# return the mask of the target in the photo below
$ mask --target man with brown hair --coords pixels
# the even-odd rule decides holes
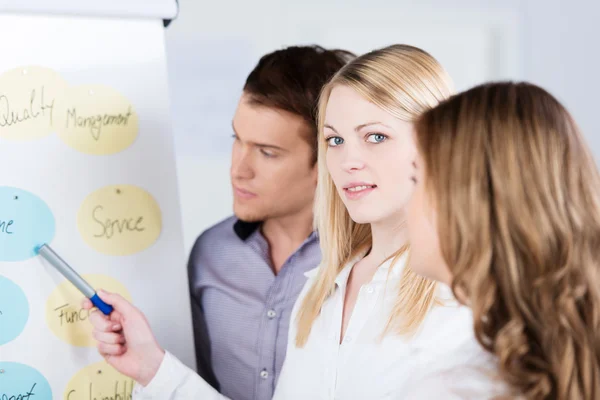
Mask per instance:
[[[234,139],[230,174],[234,198],[234,216],[215,225],[199,236],[193,248],[188,264],[198,371],[205,380],[227,397],[237,400],[271,400],[285,356],[292,308],[306,280],[304,273],[318,266],[321,256],[317,236],[312,227],[313,213],[312,209],[317,179],[317,139],[316,106],[321,87],[354,55],[343,50],[327,50],[317,46],[294,46],[273,52],[262,57],[247,79],[233,119]]]

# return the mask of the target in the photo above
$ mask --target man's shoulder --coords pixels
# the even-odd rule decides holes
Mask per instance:
[[[202,232],[196,239],[192,248],[192,259],[198,254],[205,253],[208,248],[213,252],[215,248],[227,247],[226,244],[230,244],[238,238],[238,237],[234,230],[234,226],[237,221],[236,216],[231,216],[219,222]]]
[[[223,252],[228,252],[229,249],[227,245],[231,243],[237,236],[234,230],[234,225],[237,219],[234,215],[219,222],[207,229],[198,236],[191,250],[188,261],[188,268],[192,271],[196,271],[198,265],[202,264],[205,267],[212,265],[214,260],[222,257]]]
[[[229,238],[237,236],[234,230],[234,226],[238,219],[234,216],[230,216],[223,220],[210,227],[201,233],[196,240],[196,244],[210,244],[216,242],[221,242],[225,238]]]

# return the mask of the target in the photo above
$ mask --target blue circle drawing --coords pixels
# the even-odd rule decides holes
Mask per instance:
[[[50,209],[43,200],[31,193],[24,190],[12,187],[0,186],[0,261],[22,261],[36,256],[38,247],[45,243],[49,243],[54,238],[55,232],[55,219]]]
[[[52,392],[48,381],[36,370],[26,365],[12,362],[0,362],[0,390],[0,399],[25,399],[48,400],[52,400]]]
[[[19,286],[7,278],[0,276],[0,345],[10,342],[20,335],[24,328],[28,320],[29,314],[29,304],[26,296]]]

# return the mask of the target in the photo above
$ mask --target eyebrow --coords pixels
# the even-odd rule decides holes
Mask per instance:
[[[326,123],[324,124],[324,128],[327,128],[332,130],[337,133],[337,131],[333,126]]]
[[[257,142],[249,141],[248,143],[261,148],[266,148],[278,150],[284,152],[288,152],[288,150],[278,146],[270,144],[261,143]],[[231,126],[235,136],[239,138],[239,136],[234,126],[233,121]]]
[[[354,130],[357,132],[367,127],[374,125],[380,125],[385,127],[389,129],[393,129],[388,125],[378,121],[372,121],[374,122],[370,122],[356,126]],[[337,133],[337,131],[332,125],[325,123],[323,128],[328,128],[332,130]]]
[[[364,124],[358,125],[355,129],[357,132],[367,127],[374,125],[380,125],[390,129],[392,129],[391,127],[386,124],[383,123],[378,121],[372,121],[374,122],[369,122]]]

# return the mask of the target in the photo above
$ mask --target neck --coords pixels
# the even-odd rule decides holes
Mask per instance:
[[[392,256],[403,246],[408,242],[404,213],[402,213],[401,218],[388,218],[383,221],[371,224],[372,238],[372,246],[371,250],[366,258],[367,258],[377,265],[379,265]]]
[[[452,288],[453,281],[453,277],[449,269],[445,265],[440,272],[438,276],[434,277],[435,280]],[[456,287],[453,294],[458,302],[468,307],[471,307],[470,300],[466,293],[462,290],[460,286]]]
[[[285,262],[299,247],[308,237],[313,230],[313,217],[312,208],[308,207],[307,209],[295,214],[282,217],[268,219],[262,224],[261,231],[269,244],[272,263],[275,274],[278,273]]]

